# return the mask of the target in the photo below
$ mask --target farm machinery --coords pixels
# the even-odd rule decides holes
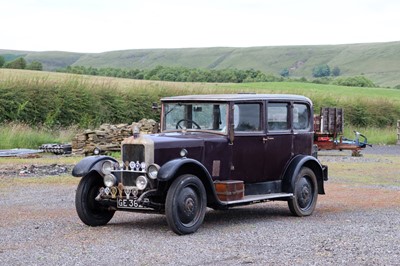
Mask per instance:
[[[355,136],[353,140],[342,136],[343,134],[344,121],[343,110],[340,108],[329,108],[325,107],[321,109],[320,115],[316,115],[314,118],[314,144],[318,146],[318,150],[352,150],[352,156],[360,156],[360,151],[367,146],[371,146],[368,141],[366,136],[356,131],[354,131]]]

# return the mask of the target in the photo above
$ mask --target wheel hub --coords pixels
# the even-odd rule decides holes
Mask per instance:
[[[189,215],[194,212],[195,203],[193,199],[192,198],[188,198],[185,200],[184,209],[185,213],[188,215]]]
[[[311,186],[309,182],[306,178],[302,178],[301,182],[299,182],[300,184],[298,195],[298,202],[300,207],[302,208],[306,208],[311,204],[312,200],[312,195]]]

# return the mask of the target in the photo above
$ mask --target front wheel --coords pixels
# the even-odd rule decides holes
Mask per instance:
[[[315,208],[317,202],[318,192],[317,182],[315,174],[310,168],[303,167],[295,178],[294,187],[293,189],[294,193],[293,198],[288,201],[288,205],[290,210],[293,215],[298,216],[308,216],[312,214]]]
[[[204,219],[206,210],[206,192],[203,184],[197,176],[189,175],[181,175],[172,184],[167,193],[165,209],[167,221],[171,230],[177,234],[181,235],[194,233],[201,225]]]
[[[99,192],[99,190],[103,184],[102,177],[101,179],[99,176],[87,175],[81,179],[77,189],[75,202],[76,210],[81,221],[87,225],[92,226],[99,226],[107,224],[112,218],[115,212],[106,209],[98,203],[95,199]]]

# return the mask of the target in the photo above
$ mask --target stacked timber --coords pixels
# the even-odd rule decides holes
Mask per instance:
[[[132,136],[133,129],[137,128],[141,134],[150,134],[158,132],[158,123],[151,119],[143,119],[138,122],[135,122],[130,125],[128,124],[120,124],[116,125],[106,124],[102,124],[98,129],[92,130],[88,129],[83,132],[78,134],[73,138],[72,143],[72,152],[75,154],[92,154],[95,148],[98,148],[103,153],[115,151],[120,151],[121,146],[121,142],[126,138]]]

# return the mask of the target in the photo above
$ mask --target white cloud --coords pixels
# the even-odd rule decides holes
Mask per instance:
[[[391,41],[400,40],[397,27],[400,23],[400,2],[387,0],[345,0],[329,1],[305,0],[301,1],[291,0],[172,0],[167,1],[157,0],[140,1],[136,0],[15,0],[0,2],[0,8],[3,12],[0,17],[1,35],[0,49],[38,50],[57,50],[91,52],[97,52],[123,49],[228,46],[258,46],[281,45],[326,44]]]

